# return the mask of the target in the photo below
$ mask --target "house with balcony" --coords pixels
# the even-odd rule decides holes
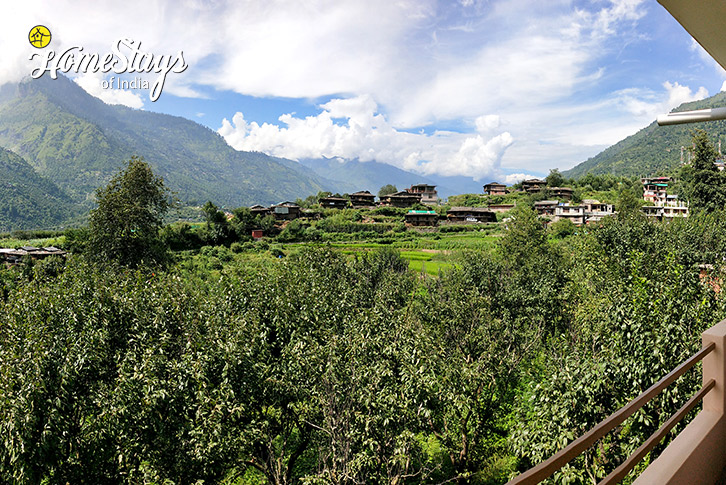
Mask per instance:
[[[337,209],[343,209],[347,208],[348,204],[348,200],[341,197],[337,197],[332,196],[328,197],[320,197],[319,202],[320,206],[324,208]]]
[[[483,193],[486,195],[506,195],[506,185],[495,182],[490,183],[483,186]]]
[[[272,211],[269,207],[265,207],[261,205],[257,204],[255,204],[249,208],[250,211],[253,216],[257,216],[264,217],[271,214],[273,212]]]
[[[561,204],[555,207],[555,211],[553,221],[565,220],[569,220],[576,225],[584,225],[586,220],[585,207],[586,206],[580,205]]]
[[[437,193],[435,185],[421,184],[416,184],[405,190],[409,193],[412,194],[420,195],[420,203],[430,205],[434,205],[439,203],[439,199]]]
[[[404,208],[410,207],[418,203],[421,203],[422,195],[419,193],[412,193],[405,190],[390,194],[380,197],[380,205],[386,206]]]
[[[614,204],[606,204],[594,199],[584,199],[581,204],[585,207],[585,224],[591,223],[600,222],[603,218],[615,215]]]
[[[648,178],[642,178],[641,181],[643,185],[643,199],[651,205],[658,205],[659,202],[666,202],[668,184],[673,180],[669,177],[650,177]]]
[[[548,189],[553,197],[559,199],[571,200],[573,198],[574,190],[568,187],[549,187]]]
[[[359,191],[349,195],[351,204],[354,208],[358,208],[375,207],[375,196],[368,191]]]
[[[546,181],[539,179],[528,179],[521,182],[522,186],[522,190],[527,193],[536,193],[542,190],[546,185]]]
[[[286,201],[270,207],[272,214],[276,220],[291,220],[296,219],[301,216],[302,212],[301,207],[296,204],[292,202]]]
[[[436,211],[414,210],[410,210],[405,216],[405,224],[413,226],[434,226],[438,225],[438,215]]]
[[[559,202],[555,200],[542,200],[534,203],[534,210],[541,216],[547,217],[550,216],[554,216],[556,207],[559,205]]]
[[[476,207],[451,207],[447,212],[447,221],[454,223],[482,223],[497,222],[496,213],[488,208]]]

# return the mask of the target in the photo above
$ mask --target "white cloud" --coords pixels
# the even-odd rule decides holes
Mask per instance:
[[[504,182],[507,185],[512,185],[522,181],[523,180],[535,178],[540,178],[533,175],[522,173],[515,173],[513,174],[505,175]]]
[[[657,92],[653,92],[649,90],[633,89],[622,90],[616,94],[616,98],[626,111],[639,118],[651,121],[655,119],[658,115],[668,113],[673,109],[684,103],[703,99],[709,96],[708,90],[701,85],[694,93],[690,87],[681,85],[677,82],[666,81],[662,85],[665,91]]]
[[[299,118],[291,114],[281,115],[280,120],[283,126],[245,121],[243,113],[237,112],[230,123],[226,118],[218,132],[236,149],[250,151],[260,151],[289,159],[335,157],[365,161],[374,160],[393,164],[405,169],[424,174],[467,175],[479,180],[499,174],[502,155],[513,142],[512,137],[507,131],[484,137],[485,133],[491,133],[498,127],[498,117],[490,115],[477,118],[476,124],[482,128],[482,134],[470,135],[448,132],[437,132],[431,135],[409,133],[395,129],[377,110],[377,106],[370,96],[359,96],[354,98],[333,100],[320,106],[321,111],[318,115]],[[345,120],[336,124],[335,120]]]
[[[0,67],[0,83],[18,80],[29,72],[27,30],[37,23],[46,23],[53,33],[53,50],[82,44],[88,52],[108,52],[113,41],[126,36],[142,42],[145,51],[172,54],[183,49],[189,70],[168,77],[163,94],[201,98],[203,92],[230,90],[247,95],[311,99],[337,97],[321,107],[319,115],[305,118],[282,114],[280,124],[258,123],[238,113],[221,128],[233,145],[285,156],[342,156],[386,162],[427,173],[497,174],[500,167],[539,171],[558,166],[564,169],[640,128],[674,103],[703,95],[705,88],[691,89],[688,85],[701,85],[683,74],[664,75],[649,83],[618,78],[619,63],[632,62],[621,52],[643,40],[637,24],[660,8],[642,0],[620,0],[589,2],[512,0],[501,1],[383,0],[257,1],[131,0],[122,4],[66,1],[12,2],[3,8]],[[472,128],[470,134],[438,133],[426,136],[401,131],[451,120]],[[138,103],[134,92],[113,94],[99,90],[86,79],[78,79],[79,85],[108,102]],[[245,106],[229,106],[229,114],[240,111],[250,114]],[[672,80],[668,86],[658,86],[664,77]],[[644,55],[636,62],[649,62]]]
[[[140,94],[128,90],[118,89],[112,85],[104,89],[102,85],[102,81],[110,82],[109,79],[99,74],[90,73],[81,75],[73,80],[87,92],[108,104],[118,104],[138,109],[142,108],[144,104],[143,100]]]

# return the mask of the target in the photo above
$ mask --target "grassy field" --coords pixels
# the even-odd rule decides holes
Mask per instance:
[[[201,250],[183,251],[176,254],[176,258],[181,268],[186,270],[217,275],[230,262],[234,261],[237,268],[246,271],[254,271],[257,266],[272,263],[281,257],[290,256],[311,245],[322,245],[333,248],[351,257],[374,249],[387,247],[399,250],[403,258],[407,260],[411,271],[432,276],[439,276],[440,272],[452,267],[457,254],[463,250],[483,251],[488,252],[494,249],[503,229],[497,224],[467,227],[459,232],[455,229],[448,232],[420,232],[413,230],[402,232],[390,233],[383,237],[373,239],[330,242],[301,242],[281,243],[272,238],[263,240],[262,245],[235,253],[225,247],[205,247]],[[16,248],[22,246],[46,247],[51,246],[63,247],[65,236],[59,236],[47,238],[21,239],[9,236],[0,239],[0,248]],[[200,227],[202,223],[197,223],[192,225]]]
[[[59,237],[27,239],[19,239],[11,237],[9,238],[0,238],[0,248],[17,248],[23,246],[45,247],[54,246],[62,246],[66,236],[57,236]]]

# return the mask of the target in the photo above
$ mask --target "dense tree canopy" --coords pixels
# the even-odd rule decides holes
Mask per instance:
[[[717,153],[706,132],[699,130],[695,130],[692,136],[694,151],[690,166],[684,166],[681,170],[681,195],[687,200],[692,211],[702,211],[711,212],[726,208],[726,177],[715,165]]]
[[[107,186],[98,189],[96,193],[98,207],[90,212],[88,254],[91,258],[101,261],[115,261],[121,264],[133,266],[143,262],[153,263],[161,261],[165,254],[160,242],[159,232],[163,224],[164,215],[171,206],[170,194],[161,177],[154,174],[150,166],[141,158],[134,156],[128,161],[123,169],[113,177]]]
[[[634,209],[582,229],[566,222],[548,227],[526,203],[518,204],[486,247],[452,251],[450,263],[436,273],[414,272],[391,243],[408,244],[421,235],[389,222],[366,223],[358,210],[333,211],[310,226],[298,220],[286,222],[276,238],[252,242],[248,232],[268,223],[241,207],[230,220],[211,202],[204,207],[207,225],[174,224],[163,229],[163,240],[183,248],[173,265],[154,269],[108,267],[72,255],[67,262],[47,260],[0,274],[0,483],[171,483],[286,484],[429,483],[500,484],[557,451],[663,376],[700,346],[699,334],[726,314],[720,278],[726,246],[726,217],[723,212],[701,212],[669,223],[651,222]],[[676,410],[699,384],[699,375],[692,372],[555,476],[555,483],[590,483],[606,475]],[[99,208],[122,214],[126,179],[147,182],[164,194],[163,183],[134,159],[107,188],[99,191]],[[331,233],[348,237],[363,229],[375,238],[375,247],[299,244]],[[425,237],[442,238],[449,232],[474,241],[493,227],[447,226]],[[368,211],[365,217],[398,218],[405,208]],[[714,268],[703,280],[700,268]]]
[[[386,184],[379,189],[378,196],[379,198],[386,195],[392,194],[397,192],[398,190],[396,186],[391,184]]]

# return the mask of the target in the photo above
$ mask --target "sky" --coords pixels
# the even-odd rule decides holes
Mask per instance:
[[[512,183],[528,175],[543,176],[555,167],[565,171],[644,127],[683,102],[704,98],[725,89],[726,73],[655,0],[562,1],[516,0],[264,0],[228,1],[192,0],[3,2],[0,23],[0,84],[18,82],[46,66],[72,67],[67,74],[86,91],[108,103],[182,116],[216,130],[232,147],[293,159],[323,157],[383,162],[424,175],[464,175],[485,183],[493,181]],[[77,63],[83,54],[118,52],[132,62],[132,47],[138,50],[136,71],[146,68],[152,72],[131,72],[133,61],[122,74]],[[29,31],[36,25],[45,25],[53,35],[49,45],[39,50],[28,42]],[[149,88],[119,89],[118,78],[152,85],[163,77],[164,85],[156,102]],[[165,75],[153,70],[178,63]]]

